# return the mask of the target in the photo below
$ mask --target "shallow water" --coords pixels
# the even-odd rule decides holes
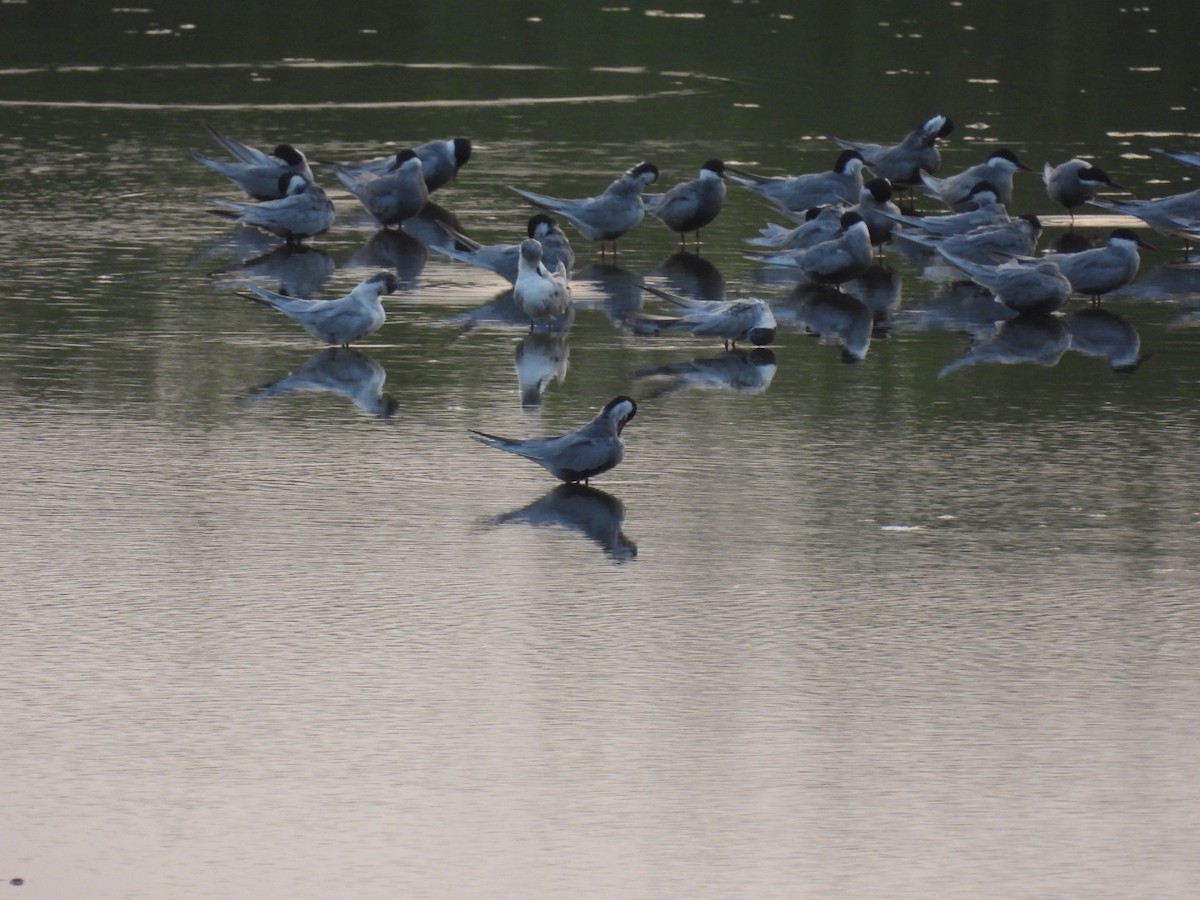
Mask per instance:
[[[1152,152],[1161,144],[1200,148],[1190,64],[1196,29],[1157,7],[1055,12],[1089,33],[1052,53],[1035,17],[980,3],[908,7],[702,3],[664,10],[583,6],[518,15],[500,5],[457,4],[408,28],[367,4],[348,22],[317,6],[284,30],[265,17],[223,40],[232,4],[191,11],[86,10],[65,30],[41,3],[0,5],[0,26],[19,37],[0,76],[0,139],[9,289],[0,308],[0,467],[6,473],[0,557],[6,624],[0,699],[0,880],[29,897],[904,897],[1191,897],[1197,879],[1200,599],[1198,415],[1200,270],[1182,263],[1178,239],[1152,233],[1139,279],[1093,311],[1078,297],[1055,318],[997,326],[979,295],[930,278],[921,260],[892,250],[850,300],[802,294],[746,258],[744,240],[777,216],[736,186],[696,257],[653,221],[625,237],[615,266],[575,234],[577,314],[564,340],[529,335],[504,307],[501,280],[376,229],[346,193],[332,190],[340,219],[309,251],[291,254],[204,211],[235,191],[188,158],[188,149],[219,155],[202,121],[259,146],[292,139],[315,159],[361,158],[436,136],[470,135],[476,155],[435,201],[484,243],[516,240],[530,211],[505,186],[583,197],[641,158],[655,160],[668,187],[713,156],[766,172],[820,171],[837,156],[830,135],[894,140],[934,110],[957,120],[942,162],[952,172],[1008,145],[1032,166],[1087,154],[1139,198],[1192,190],[1198,173]],[[558,488],[542,470],[469,441],[467,428],[524,436],[577,425],[618,392],[638,398],[623,464],[585,489]],[[644,305],[643,280],[698,297],[759,295],[773,302],[783,330],[769,350],[727,355],[715,341],[633,337],[614,318]],[[381,267],[400,276],[385,328],[352,351],[324,351],[293,324],[234,295],[241,279],[319,296],[339,294]],[[1043,217],[1047,247],[1068,233],[1035,174],[1018,173],[1015,207]],[[870,337],[852,365],[832,335],[811,335],[815,310]],[[1097,339],[1111,333],[1144,362],[1131,374],[1113,371]],[[541,393],[517,379],[516,352],[545,363]],[[355,391],[294,391],[281,379],[298,371]],[[1119,222],[1092,209],[1074,231],[1094,240]],[[981,358],[1007,341],[1026,361]]]

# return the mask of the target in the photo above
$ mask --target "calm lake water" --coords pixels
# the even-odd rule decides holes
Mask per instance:
[[[563,340],[533,336],[504,310],[502,280],[377,229],[324,168],[318,174],[338,206],[334,230],[297,254],[205,212],[236,189],[189,159],[189,149],[221,156],[203,122],[261,147],[289,140],[317,160],[364,158],[437,137],[470,136],[475,156],[435,201],[482,242],[517,241],[531,212],[506,186],[584,197],[642,158],[656,162],[665,189],[714,156],[767,174],[823,171],[838,154],[831,136],[892,141],[936,111],[955,119],[942,164],[951,173],[1006,145],[1032,167],[1086,155],[1138,198],[1193,190],[1200,175],[1152,148],[1200,149],[1196,22],[1169,5],[717,2],[646,5],[448,3],[419,9],[301,4],[290,14],[234,3],[72,8],[31,0],[1,5],[0,146],[7,290],[0,304],[0,452],[4,649],[0,657],[0,891],[25,898],[904,898],[1192,898],[1200,881],[1200,410],[1200,268],[1183,264],[1180,240],[1148,231],[1140,278],[1094,311],[1079,297],[1050,319],[999,327],[978,293],[936,279],[923,259],[891,249],[849,299],[809,298],[746,257],[745,239],[779,216],[734,185],[697,258],[652,220],[625,237],[615,266],[568,227],[577,255],[575,320]],[[583,488],[560,488],[543,470],[469,440],[469,427],[522,437],[574,427],[619,392],[639,399],[623,465]],[[782,330],[770,350],[726,355],[714,340],[634,337],[616,321],[647,303],[643,281],[698,297],[761,296],[774,303]],[[384,328],[354,350],[324,351],[291,322],[235,296],[241,281],[335,297],[382,267],[400,276]],[[1013,210],[1041,215],[1048,247],[1067,233],[1037,174],[1018,173]],[[1116,221],[1088,208],[1074,235],[1101,239]],[[315,374],[350,391],[292,390],[289,373]],[[842,362],[847,333],[863,360]]]

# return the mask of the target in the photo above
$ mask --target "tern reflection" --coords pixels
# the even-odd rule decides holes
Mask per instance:
[[[1138,332],[1127,319],[1104,308],[1094,307],[1079,310],[1068,317],[1067,323],[1070,333],[1070,349],[1079,353],[1104,359],[1115,374],[1133,374],[1150,355],[1140,353],[1140,338]]]
[[[640,369],[632,376],[636,381],[657,382],[657,388],[645,396],[651,398],[680,391],[697,390],[722,390],[748,394],[762,393],[771,385],[777,367],[775,354],[768,348],[758,347],[748,351],[737,349],[726,351],[719,355]]]
[[[583,535],[601,547],[605,554],[618,563],[630,562],[637,556],[637,544],[624,535],[621,529],[625,515],[625,508],[622,502],[608,493],[593,487],[577,484],[563,484],[556,487],[537,500],[523,507],[487,520],[484,524],[494,527],[511,524],[524,524],[536,527],[557,526]]]
[[[1161,300],[1193,300],[1200,291],[1200,263],[1181,264],[1176,263],[1156,267],[1142,273],[1132,282],[1111,293],[1110,297],[1122,296]]]
[[[457,215],[432,201],[428,201],[419,214],[403,221],[400,230],[427,246],[454,246],[454,238],[452,232],[462,230]]]
[[[569,348],[565,334],[533,332],[524,336],[514,349],[514,360],[522,406],[531,409],[541,407],[544,391],[551,381],[562,383],[566,377],[569,361]]]
[[[669,257],[660,264],[656,271],[666,279],[672,291],[701,300],[710,301],[722,301],[726,299],[726,290],[725,279],[715,265],[707,259],[687,252],[679,252]]]
[[[1071,344],[1071,331],[1062,319],[1053,315],[1021,314],[1003,323],[992,335],[974,343],[963,356],[943,367],[938,374],[939,379],[960,369],[979,364],[996,364],[1007,365],[1027,363],[1047,367],[1055,366]]]
[[[893,315],[899,310],[902,301],[901,288],[901,279],[895,269],[875,263],[861,276],[846,285],[846,293],[858,298],[872,313],[874,320],[874,331],[877,336],[888,331]]]
[[[331,347],[316,353],[295,370],[284,377],[254,390],[247,401],[249,405],[257,405],[273,398],[299,392],[329,392],[345,396],[366,413],[379,418],[389,418],[395,414],[398,404],[394,397],[381,393],[387,375],[384,368],[371,357],[357,349],[342,347]]]
[[[483,327],[514,328],[537,335],[565,336],[573,323],[575,315],[575,304],[571,304],[565,314],[540,324],[536,330],[530,331],[530,317],[516,303],[511,287],[499,292],[489,301],[475,308],[443,318],[440,322],[455,329],[449,343],[457,341],[476,329]]]
[[[281,245],[275,237],[249,227],[239,227],[221,238],[197,248],[191,255],[191,262],[198,264],[217,264],[221,267],[212,273],[213,278],[221,279],[220,290],[227,290],[228,282],[239,282],[249,277],[267,281],[269,287],[288,296],[309,298],[318,295],[337,267],[331,257],[322,249],[304,244]]]
[[[421,241],[400,230],[382,228],[377,231],[343,264],[342,268],[353,269],[389,269],[395,272],[400,283],[406,289],[414,288],[427,260],[428,251]]]
[[[234,277],[251,276],[257,279],[265,279],[278,285],[277,292],[290,297],[305,298],[316,298],[337,269],[332,258],[324,250],[301,244],[279,245],[269,252],[244,262],[238,268],[219,273],[225,276]]]
[[[928,305],[922,308],[913,308],[898,318],[906,330],[916,331],[931,330],[962,332],[974,335],[993,335],[999,323],[1016,317],[1017,313],[1000,303],[991,292],[972,283],[960,283],[943,285],[929,299]]]
[[[1075,253],[1090,249],[1094,246],[1092,240],[1085,235],[1073,230],[1069,230],[1057,238],[1052,244],[1052,250],[1056,253]]]
[[[192,252],[189,261],[194,264],[210,264],[215,262],[227,268],[237,267],[247,260],[267,253],[279,245],[278,238],[250,226],[240,225],[214,239],[199,246]]]
[[[870,346],[874,325],[874,316],[871,309],[855,296],[838,290],[832,286],[807,284],[797,286],[786,299],[772,305],[780,324],[815,335],[823,342],[839,346],[843,363],[858,363],[864,359]]]
[[[616,265],[593,262],[572,276],[573,305],[600,311],[615,323],[620,323],[628,313],[641,311],[644,303],[641,277]]]

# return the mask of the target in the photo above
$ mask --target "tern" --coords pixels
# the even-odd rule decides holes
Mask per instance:
[[[1075,158],[1053,167],[1049,162],[1044,164],[1043,177],[1048,197],[1066,208],[1074,225],[1074,209],[1094,197],[1097,189],[1103,185],[1120,190],[1125,190],[1116,183],[1101,169],[1084,160]]]
[[[471,158],[472,144],[468,138],[458,137],[444,140],[433,140],[410,148],[421,161],[423,174],[428,192],[432,193],[452,181]],[[396,154],[390,156],[359,162],[340,164],[341,169],[355,176],[369,173],[378,176],[387,174],[394,165]]]
[[[904,237],[916,229],[935,235],[945,237],[968,233],[979,227],[1007,223],[1009,215],[1005,206],[1000,200],[998,190],[988,182],[981,182],[973,187],[969,196],[974,208],[963,212],[936,216],[917,216],[903,215],[895,218],[898,223],[905,226]]]
[[[642,195],[646,211],[680,236],[680,246],[685,246],[687,233],[695,232],[698,247],[700,230],[712,222],[720,212],[726,195],[725,166],[720,159],[709,159],[702,166],[697,178],[676,185],[662,195]]]
[[[858,150],[845,150],[838,157],[832,170],[795,176],[763,176],[726,166],[727,178],[757,193],[784,211],[801,211],[824,205],[850,205],[857,202],[863,186],[862,170],[864,165],[863,155]]]
[[[1001,303],[1018,313],[1031,314],[1045,314],[1054,312],[1066,303],[1072,292],[1071,284],[1053,261],[1039,260],[1034,266],[1027,266],[1016,260],[1011,260],[1000,265],[986,265],[972,262],[943,250],[942,255],[961,270],[974,282],[992,291]]]
[[[665,332],[686,332],[696,336],[720,338],[724,343],[725,349],[736,348],[738,341],[747,341],[758,346],[770,344],[776,336],[777,323],[769,305],[761,299],[753,298],[719,301],[696,300],[643,284],[644,290],[684,310],[681,316],[663,316],[637,312],[626,315],[625,320],[635,333],[655,335]]]
[[[1102,295],[1109,293],[1131,282],[1136,275],[1140,264],[1138,248],[1155,249],[1129,228],[1119,228],[1112,231],[1103,246],[1072,253],[1049,254],[1038,258],[1037,262],[1048,260],[1056,264],[1061,272],[1070,282],[1073,292],[1090,297],[1094,303],[1098,303]],[[1035,265],[1035,261],[1029,260],[1028,265]]]
[[[514,282],[513,293],[516,304],[530,319],[530,331],[538,321],[549,321],[564,314],[570,309],[571,294],[565,265],[560,260],[554,272],[550,272],[543,263],[543,248],[538,240],[529,237],[519,247],[518,272]]]
[[[1194,231],[1200,224],[1200,189],[1156,199],[1119,201],[1103,198],[1094,198],[1088,201],[1090,205],[1139,218],[1152,228],[1168,234],[1181,234],[1190,230]]]
[[[807,280],[820,284],[839,285],[860,276],[870,268],[873,252],[869,230],[861,215],[850,209],[842,214],[840,232],[832,239],[805,249],[767,255],[760,257],[750,257],[769,265],[797,268]]]
[[[485,445],[523,457],[542,466],[555,477],[567,483],[587,483],[590,478],[610,470],[623,460],[624,445],[621,435],[624,427],[634,418],[637,408],[636,401],[626,396],[617,396],[608,402],[600,412],[588,423],[558,436],[523,440],[506,438],[471,429],[471,436]]]
[[[823,206],[809,209],[805,214],[804,221],[792,229],[772,223],[761,229],[759,236],[747,239],[747,243],[779,250],[790,250],[803,249],[833,238],[841,226],[840,221],[844,209],[838,206]]]
[[[511,283],[515,282],[518,274],[519,244],[484,245],[447,226],[442,227],[454,240],[454,246],[429,245],[430,249],[452,258],[496,273]],[[569,274],[574,265],[574,253],[566,235],[550,215],[539,213],[529,218],[527,225],[527,237],[537,240],[541,244],[543,253],[542,262],[552,272],[561,262]]]
[[[280,199],[267,200],[254,205],[222,200],[213,201],[220,209],[213,212],[262,229],[283,238],[287,243],[292,244],[327,231],[334,222],[335,214],[333,205],[322,188],[302,175],[293,173],[279,177]]]
[[[344,347],[378,330],[386,321],[380,295],[393,293],[397,288],[397,279],[391,272],[381,272],[363,281],[346,296],[330,300],[317,300],[288,297],[247,282],[243,286],[251,293],[241,295],[275,309],[298,323],[314,338],[326,344]]]
[[[985,162],[971,167],[958,174],[944,178],[937,178],[927,174],[921,176],[926,191],[929,195],[938,199],[955,212],[965,212],[969,207],[971,189],[980,182],[987,181],[996,188],[1000,202],[1006,205],[1011,205],[1014,172],[1018,170],[1033,171],[1010,150],[1002,148],[992,152]]]
[[[239,160],[233,163],[220,162],[192,150],[193,159],[233,181],[249,196],[258,201],[279,199],[284,196],[281,186],[283,175],[300,174],[309,181],[315,180],[304,154],[290,144],[279,144],[270,154],[228,137],[206,122],[205,127],[217,142]]]
[[[940,155],[935,142],[949,135],[954,127],[950,118],[940,115],[934,115],[922,123],[897,144],[885,145],[862,143],[834,138],[835,143],[845,149],[858,151],[876,176],[886,178],[894,185],[907,187],[921,185],[921,171],[935,175],[940,163]]]
[[[1187,165],[1200,167],[1200,153],[1183,151],[1171,149],[1151,148],[1156,152]]]
[[[865,183],[860,195],[858,204],[851,208],[862,217],[867,226],[872,246],[880,247],[890,240],[897,224],[896,220],[901,214],[899,207],[892,202],[893,190],[892,183],[885,178],[877,177]]]
[[[1040,220],[1032,214],[1025,214],[1006,223],[981,227],[966,234],[943,237],[913,233],[906,235],[909,240],[939,252],[947,252],[954,256],[977,263],[997,265],[1012,257],[1032,255],[1042,228]]]
[[[651,163],[641,162],[613,181],[602,194],[586,199],[559,199],[511,187],[509,188],[535,206],[562,217],[571,222],[587,240],[600,242],[602,256],[607,242],[612,242],[616,254],[616,240],[641,222],[646,212],[641,192],[658,178],[658,169]]]
[[[428,190],[425,183],[421,162],[413,150],[405,149],[396,154],[391,167],[385,174],[379,175],[366,171],[355,174],[341,167],[335,168],[335,174],[343,185],[383,227],[397,225],[418,214],[428,201]]]

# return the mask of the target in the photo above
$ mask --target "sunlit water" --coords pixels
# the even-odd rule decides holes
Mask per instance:
[[[1035,22],[970,3],[902,21],[889,4],[859,9],[851,31],[772,7],[702,2],[685,11],[593,10],[533,22],[480,11],[487,41],[426,20],[409,55],[379,51],[398,26],[368,12],[351,25],[320,18],[285,48],[264,22],[260,49],[194,45],[220,23],[168,11],[94,13],[107,42],[79,57],[37,52],[41,7],[2,7],[27,40],[0,79],[7,289],[0,311],[3,614],[0,887],[22,897],[1192,897],[1198,879],[1200,461],[1196,454],[1200,271],[1182,264],[1179,240],[1150,232],[1140,278],[1094,311],[1078,298],[1053,319],[1000,326],[979,311],[986,297],[932,278],[921,259],[890,250],[871,280],[821,303],[842,334],[811,335],[812,304],[745,256],[744,240],[777,215],[735,186],[697,256],[647,220],[604,262],[575,232],[577,316],[563,339],[529,334],[500,296],[505,283],[375,227],[330,177],[340,221],[302,254],[204,213],[234,190],[188,158],[189,148],[216,155],[202,121],[261,146],[292,139],[315,159],[365,158],[409,142],[466,133],[476,155],[435,200],[485,243],[518,240],[530,211],[506,186],[584,197],[642,158],[657,162],[665,189],[713,155],[767,172],[820,171],[837,156],[829,135],[893,140],[933,110],[957,119],[942,165],[954,172],[1006,144],[1032,166],[1088,154],[1138,197],[1192,190],[1197,173],[1151,152],[1163,143],[1198,147],[1194,90],[1179,74],[1182,23],[1148,8],[1114,13],[1070,63],[1044,54]],[[639,399],[623,465],[583,488],[560,488],[540,469],[470,441],[467,428],[517,435],[552,433],[582,422],[618,392]],[[660,310],[642,281],[695,296],[766,296],[783,328],[770,350],[727,355],[716,341],[634,337],[617,322],[630,309]],[[293,324],[235,296],[240,281],[331,297],[382,267],[400,276],[385,328],[354,350],[323,351]],[[1018,174],[1016,208],[1043,216],[1047,247],[1067,232],[1035,174]],[[835,33],[848,59],[795,57],[801,29]],[[1075,232],[1097,240],[1118,222],[1092,209]],[[1106,103],[1061,103],[1104,90]],[[824,76],[850,61],[844,85]]]

